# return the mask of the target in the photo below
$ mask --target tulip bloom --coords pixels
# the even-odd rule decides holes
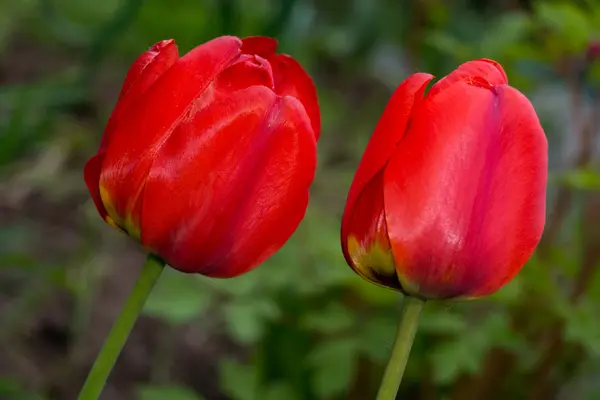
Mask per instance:
[[[276,54],[277,41],[264,37],[238,38],[225,35],[200,45],[181,58],[173,40],[160,41],[140,56],[129,70],[115,108],[107,124],[98,153],[85,164],[85,179],[97,209],[107,223],[129,234],[175,269],[217,277],[231,277],[247,272],[269,257],[287,241],[304,216],[316,167],[316,142],[320,133],[320,115],[314,83],[297,61],[286,55]]]
[[[396,89],[367,147],[349,192],[342,224],[342,246],[347,262],[361,276],[375,283],[424,299],[476,298],[491,294],[507,283],[517,274],[536,248],[544,229],[547,174],[547,141],[534,109],[526,97],[508,84],[506,74],[499,64],[491,60],[481,59],[464,64],[432,86],[425,96],[425,91],[433,76],[422,72],[412,75]]]

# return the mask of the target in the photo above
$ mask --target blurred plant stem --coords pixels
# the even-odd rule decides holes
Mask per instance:
[[[405,296],[403,301],[402,312],[398,331],[392,351],[391,356],[388,362],[376,400],[395,400],[408,360],[410,352],[418,326],[419,316],[426,301],[410,296]]]
[[[100,351],[81,391],[78,397],[79,400],[96,400],[100,395],[108,377],[146,301],[162,272],[165,266],[164,262],[150,253],[136,282]]]

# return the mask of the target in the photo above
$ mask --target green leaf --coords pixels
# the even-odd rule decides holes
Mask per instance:
[[[221,386],[225,393],[234,400],[257,400],[260,387],[259,377],[257,368],[251,365],[243,365],[231,360],[223,360],[220,365],[220,372]]]
[[[319,398],[326,398],[344,393],[349,387],[355,370],[355,366],[360,348],[359,342],[353,338],[340,338],[320,343],[316,346],[309,356],[309,363],[314,367],[314,373],[312,379],[312,384]]]
[[[464,339],[459,339],[445,342],[435,347],[432,351],[430,357],[433,368],[435,381],[442,385],[452,383],[463,371],[472,372],[476,372],[480,362],[478,354],[473,348],[472,343]]]
[[[398,320],[389,316],[373,316],[365,320],[359,327],[360,348],[363,353],[372,360],[376,362],[386,362],[390,354],[398,327]]]
[[[469,328],[463,316],[457,313],[451,313],[446,310],[434,312],[428,311],[426,310],[420,321],[419,330],[434,334],[458,334]]]
[[[299,400],[299,398],[294,391],[292,387],[284,383],[276,383],[270,385],[264,389],[264,393],[261,397],[262,400]]]
[[[138,389],[138,395],[140,400],[203,400],[205,399],[191,390],[183,387],[175,386],[145,386]]]
[[[498,346],[519,352],[523,358],[533,358],[521,337],[513,332],[509,326],[507,315],[499,313],[487,315],[478,325],[471,323],[466,331],[456,336],[454,340],[445,341],[435,347],[430,355],[430,359],[434,369],[435,380],[441,384],[449,384],[462,373],[476,373],[479,369],[484,356],[491,347]]]
[[[551,29],[556,35],[557,40],[561,41],[566,50],[575,53],[583,51],[586,47],[591,37],[592,29],[590,22],[584,10],[573,3],[569,2],[550,3],[541,1],[535,3],[535,14],[544,26]]]
[[[8,378],[0,378],[0,398],[3,399],[35,400],[42,400],[44,399],[41,395],[29,390],[24,389],[22,385],[16,381]]]
[[[434,31],[427,34],[425,38],[424,42],[443,54],[447,54],[457,60],[461,60],[471,58],[470,56],[472,52],[470,48],[462,41],[454,37],[449,33],[445,31]]]
[[[308,314],[300,321],[301,325],[310,330],[316,331],[320,333],[330,334],[342,331],[351,328],[355,320],[354,314],[340,303],[330,303],[325,307]]]
[[[600,308],[590,300],[584,299],[576,305],[572,305],[565,302],[559,309],[566,321],[565,332],[565,340],[581,344],[592,357],[596,357],[600,356],[600,323],[597,316],[600,312]]]
[[[577,170],[573,170],[562,175],[562,181],[569,186],[577,189],[588,190],[596,190],[600,189],[600,172],[590,169],[579,169]]]
[[[500,303],[507,304],[515,304],[521,300],[521,296],[525,293],[526,287],[524,280],[524,276],[518,275],[515,278],[497,292],[490,297],[489,300],[496,301]]]
[[[251,300],[240,299],[224,306],[224,315],[228,331],[234,340],[244,344],[250,344],[256,342],[263,334],[266,322],[279,316],[279,309],[276,303],[270,298],[256,298]]]
[[[479,55],[496,59],[503,58],[509,51],[522,42],[531,24],[530,18],[528,14],[520,12],[515,12],[500,16],[496,22],[485,32],[479,43]]]
[[[161,318],[172,324],[181,324],[189,322],[205,311],[211,301],[212,293],[209,288],[204,285],[194,276],[167,269],[152,292],[144,308],[145,314]]]

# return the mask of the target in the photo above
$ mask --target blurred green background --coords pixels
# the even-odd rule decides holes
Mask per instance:
[[[600,1],[445,0],[146,0],[0,0],[0,400],[74,399],[92,362],[143,262],[144,252],[132,241],[103,223],[92,204],[82,178],[83,163],[94,153],[130,62],[160,39],[175,38],[182,53],[220,34],[276,36],[281,50],[300,60],[317,82],[323,118],[319,167],[307,216],[290,242],[261,268],[233,280],[214,280],[167,271],[161,279],[118,362],[103,395],[103,400],[360,400],[373,399],[395,334],[402,296],[363,281],[346,266],[339,245],[339,225],[346,194],[364,147],[393,89],[412,72],[425,71],[441,77],[469,58],[489,57],[503,63],[512,84],[530,97],[547,132],[552,155],[547,228],[537,253],[517,278],[491,298],[471,302],[427,304],[399,398],[420,400],[551,399],[600,399],[600,138],[600,44]]]

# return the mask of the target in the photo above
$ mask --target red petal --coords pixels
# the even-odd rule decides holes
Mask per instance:
[[[275,54],[278,44],[277,40],[272,38],[261,36],[250,36],[252,37],[247,37],[242,40],[242,48],[241,50],[243,54],[257,55],[263,58],[267,59]]]
[[[100,195],[99,184],[100,174],[104,157],[104,152],[100,152],[88,160],[84,168],[84,179],[96,207],[100,215],[105,220],[108,214],[104,206]]]
[[[368,144],[353,180],[348,196],[342,224],[342,235],[346,236],[345,229],[346,221],[354,205],[355,201],[369,181],[385,166],[394,151],[397,144],[403,137],[415,105],[421,100],[427,84],[434,78],[430,74],[418,73],[409,77],[398,87],[388,103],[378,124]]]
[[[213,93],[206,89],[216,76],[239,57],[240,39],[226,36],[215,39],[197,47],[181,58],[145,93],[142,100],[136,103],[116,127],[107,149],[100,177],[100,185],[110,199],[103,197],[103,201],[110,215],[119,226],[128,221],[134,226],[139,226],[141,192],[151,165],[161,147],[178,124],[185,119],[192,108],[202,108],[212,99]],[[112,213],[108,203],[114,208]]]
[[[230,277],[246,272],[259,264],[281,247],[294,231],[304,215],[308,199],[308,189],[313,179],[316,165],[316,144],[311,131],[310,122],[300,103],[292,98],[279,98],[266,87],[254,86],[215,100],[208,108],[201,110],[178,126],[161,150],[148,179],[143,204],[142,243],[157,252],[173,267],[185,272],[196,272],[215,277]]]
[[[268,59],[272,67],[275,81],[275,92],[282,96],[292,96],[299,100],[303,105],[311,121],[311,125],[313,129],[315,137],[318,141],[321,130],[321,121],[317,93],[315,86],[311,78],[297,61],[286,55],[274,55]]]
[[[354,204],[353,208],[347,212],[342,240],[342,246],[345,258],[350,266],[362,277],[374,283],[399,290],[401,290],[388,237],[384,207],[383,188],[383,182],[384,170],[381,170],[364,188]]]
[[[513,278],[533,252],[542,233],[545,215],[545,189],[547,177],[547,142],[534,110],[525,97],[510,87],[503,85],[490,90],[458,81],[434,97],[427,97],[415,115],[408,133],[386,167],[384,197],[389,236],[401,283],[406,292],[430,298],[476,297],[492,293]]]
[[[481,78],[486,81],[492,86],[498,85],[507,84],[508,80],[505,72],[501,65],[495,61],[488,59],[480,59],[467,62],[461,65],[455,70],[432,86],[427,96],[433,96],[441,91],[446,89],[453,84],[459,81],[470,78]]]
[[[272,89],[274,84],[272,71],[270,63],[263,58],[255,55],[242,54],[240,58],[235,63],[219,74],[215,82],[215,89],[224,92],[230,92],[243,89],[254,85],[265,86]]]
[[[119,120],[134,103],[141,99],[144,94],[179,58],[177,47],[173,39],[158,42],[147,51],[141,55],[137,59],[130,68],[128,72],[121,90],[118,101],[107,124],[101,143],[101,149],[105,148],[108,139],[115,128],[115,125]]]

